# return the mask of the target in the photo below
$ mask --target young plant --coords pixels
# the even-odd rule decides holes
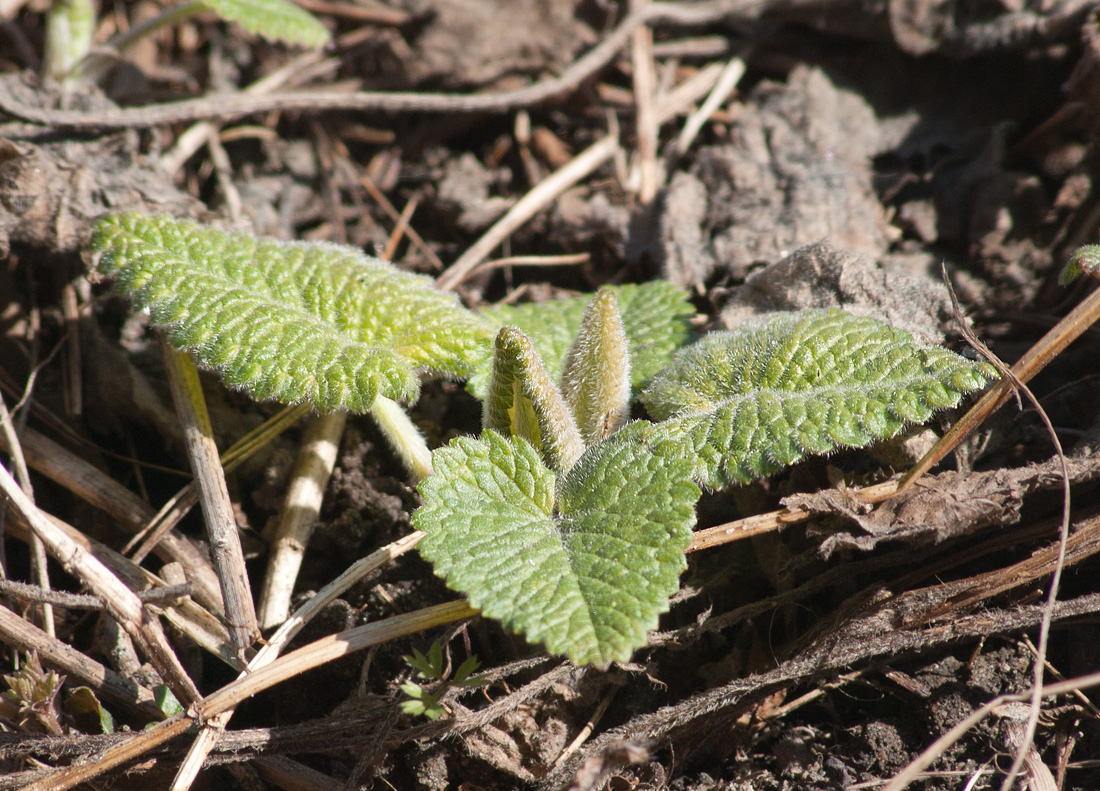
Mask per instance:
[[[433,682],[433,692],[412,681],[403,683],[400,688],[410,699],[401,703],[401,711],[412,716],[423,715],[432,720],[440,718],[447,711],[439,700],[449,687],[454,686],[473,688],[488,683],[483,676],[473,675],[481,663],[475,656],[470,656],[461,664],[452,677],[448,678],[444,663],[441,644],[434,640],[426,656],[414,648],[412,656],[403,657],[404,661],[415,670],[420,678]]]
[[[431,454],[434,472],[419,484],[424,503],[413,515],[413,524],[427,535],[418,547],[440,576],[485,615],[579,664],[606,665],[629,658],[668,607],[684,566],[701,486],[716,489],[770,474],[809,455],[886,440],[993,379],[994,368],[918,342],[904,331],[834,309],[775,314],[731,332],[713,333],[685,347],[690,306],[669,283],[603,289],[596,295],[546,305],[492,308],[476,315],[419,278],[345,247],[252,239],[166,218],[126,214],[100,221],[92,242],[101,275],[117,275],[117,282],[170,338],[228,381],[260,398],[313,402],[318,408],[370,411],[380,398],[414,400],[422,373],[470,379],[470,389],[485,399],[483,435],[458,438]],[[635,392],[653,420],[627,422]]]
[[[36,653],[31,652],[26,655],[26,660],[21,669],[2,678],[8,689],[0,694],[0,715],[15,727],[47,732],[56,735],[63,733],[58,703],[58,697],[65,679],[54,671],[45,671]]]

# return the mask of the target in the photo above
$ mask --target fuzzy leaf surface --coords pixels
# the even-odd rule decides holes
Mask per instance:
[[[505,327],[500,330],[495,343],[493,369],[488,396],[485,401],[484,427],[508,436],[522,437],[538,450],[551,470],[558,473],[566,471],[579,459],[585,448],[585,444],[567,404],[558,388],[546,373],[527,336],[515,328]]]
[[[472,606],[554,653],[564,653],[575,663],[601,666],[628,659],[633,650],[643,645],[677,588],[695,518],[694,507],[700,491],[691,480],[691,464],[671,449],[612,439],[592,446],[560,481],[527,442],[486,431],[480,439],[459,438],[434,453],[435,474],[419,485],[425,504],[413,514],[413,525],[429,534],[417,548],[451,588],[467,595]]]
[[[243,388],[259,399],[273,398],[288,403],[307,401],[326,411],[342,406],[358,411],[369,410],[378,393],[392,399],[415,398],[419,389],[418,372],[429,371],[457,377],[466,376],[488,353],[491,333],[480,317],[462,308],[453,296],[436,291],[429,278],[405,273],[354,248],[322,243],[289,242],[215,230],[168,217],[131,213],[108,216],[97,223],[91,244],[101,274],[117,276],[117,287],[150,313],[153,324],[165,327],[174,346],[193,352],[200,365],[219,371],[229,385]]]
[[[714,332],[678,353],[671,367],[660,373],[641,397],[652,417],[665,421],[642,431],[648,435],[677,439],[696,460],[696,479],[708,487],[720,488],[734,481],[748,482],[815,454],[825,454],[842,447],[861,447],[893,436],[910,424],[927,421],[935,410],[956,406],[964,394],[981,388],[997,374],[989,364],[972,362],[946,349],[919,344],[909,333],[874,320],[833,309],[774,314],[730,332]]]
[[[681,289],[664,280],[607,287],[616,299],[626,337],[631,365],[631,385],[640,389],[670,361],[674,352],[686,343],[690,335],[687,320],[696,313]],[[562,300],[518,305],[500,305],[485,308],[481,314],[498,326],[515,326],[528,335],[554,381],[560,380],[565,358],[573,344],[592,294]],[[488,365],[471,377],[468,389],[482,399],[487,391]]]
[[[287,0],[202,0],[202,4],[226,20],[237,23],[250,32],[268,39],[306,47],[321,47],[330,40],[330,33],[318,19],[299,6]]]
[[[608,289],[602,288],[587,306],[577,335],[563,364],[561,391],[573,414],[584,441],[589,443],[605,438],[621,428],[629,418],[631,389],[628,343],[614,294]]]

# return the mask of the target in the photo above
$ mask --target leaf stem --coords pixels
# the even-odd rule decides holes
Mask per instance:
[[[402,407],[392,399],[378,395],[368,411],[383,434],[400,457],[413,478],[418,481],[432,474],[432,465],[431,452],[422,434]]]
[[[57,81],[67,88],[71,88],[79,79],[76,67],[86,56],[91,49],[95,24],[95,8],[92,0],[53,0],[47,20],[45,56],[43,67],[45,76]]]

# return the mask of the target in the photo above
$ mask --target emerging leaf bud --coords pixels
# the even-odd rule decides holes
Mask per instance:
[[[628,343],[614,293],[605,287],[599,291],[586,308],[579,331],[565,360],[561,382],[562,393],[570,408],[585,442],[590,444],[608,436],[623,426],[629,417],[631,388]]]
[[[495,343],[493,367],[485,408],[484,427],[508,436],[523,437],[539,450],[549,468],[559,474],[564,473],[580,458],[585,446],[573,417],[561,393],[549,377],[529,338],[520,330],[510,327],[500,329]]]

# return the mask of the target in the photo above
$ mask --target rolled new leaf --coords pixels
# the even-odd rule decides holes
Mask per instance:
[[[674,352],[685,344],[689,337],[688,320],[696,313],[681,289],[665,280],[605,287],[615,297],[628,344],[631,385],[638,390],[670,362]],[[500,326],[515,326],[528,335],[553,381],[560,381],[565,358],[578,333],[586,308],[593,296],[588,295],[547,302],[492,306],[483,311],[484,317]],[[468,389],[480,398],[487,392],[488,364],[471,376]]]
[[[590,443],[603,439],[621,428],[629,417],[631,389],[628,342],[613,290],[602,288],[587,306],[576,337],[564,363],[561,381],[561,390],[585,442]]]
[[[417,548],[451,588],[465,594],[474,608],[555,653],[565,653],[574,663],[605,666],[612,661],[626,661],[666,611],[684,567],[700,489],[691,481],[692,464],[673,448],[613,438],[590,447],[566,475],[556,477],[529,443],[487,431],[480,439],[460,438],[433,453],[434,474],[419,485],[425,504],[413,514],[413,526],[428,533]]]
[[[861,447],[893,436],[911,424],[927,421],[935,410],[956,406],[964,394],[981,388],[997,375],[991,365],[970,361],[944,348],[919,344],[909,333],[874,320],[833,309],[774,314],[730,332],[714,332],[677,354],[672,365],[656,376],[641,397],[652,417],[662,421],[644,430],[647,436],[675,439],[696,459],[696,480],[713,489],[769,475],[812,454],[826,454],[842,447]]]
[[[100,274],[116,276],[117,288],[149,312],[153,324],[165,328],[174,346],[191,351],[201,366],[218,371],[229,385],[246,389],[253,397],[293,403],[308,401],[324,412],[343,406],[356,411],[368,411],[378,394],[394,399],[414,399],[419,391],[419,372],[430,372],[457,377],[467,376],[487,354],[492,335],[481,318],[462,307],[453,296],[436,291],[429,278],[405,273],[354,248],[322,243],[289,242],[221,231],[168,217],[128,213],[108,216],[97,223],[91,244]]]
[[[566,472],[580,457],[586,447],[575,421],[560,391],[549,377],[526,335],[514,328],[506,327],[500,330],[496,339],[489,393],[485,403],[484,426],[505,436],[522,437],[540,452],[549,468],[558,473]]]

